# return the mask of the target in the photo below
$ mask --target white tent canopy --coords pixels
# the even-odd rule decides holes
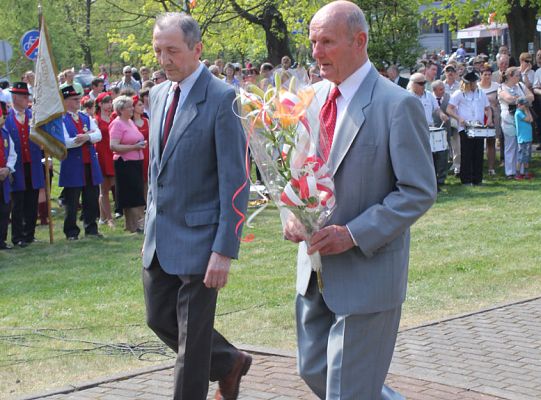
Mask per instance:
[[[480,38],[497,36],[501,36],[503,34],[503,30],[508,29],[508,24],[504,23],[499,24],[493,23],[489,25],[482,24],[462,29],[457,32],[457,39]]]

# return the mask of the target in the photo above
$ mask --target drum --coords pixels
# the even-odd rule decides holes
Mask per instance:
[[[496,132],[495,128],[481,127],[469,127],[471,128],[467,128],[466,133],[468,137],[473,138],[486,138],[495,137],[496,133]]]
[[[448,149],[447,133],[445,129],[436,127],[430,127],[430,144],[432,152],[436,152],[443,151]]]

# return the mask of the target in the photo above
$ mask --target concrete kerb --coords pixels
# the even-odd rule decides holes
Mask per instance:
[[[18,399],[20,400],[34,400],[49,396],[59,395],[72,393],[88,389],[112,382],[127,380],[137,376],[169,369],[174,367],[174,361],[170,361],[156,366],[142,368],[133,370],[128,373],[119,373],[101,379],[91,380],[47,391],[35,393]],[[236,345],[236,347],[242,350],[253,354],[275,356],[287,358],[296,358],[296,352],[292,351],[249,345]]]
[[[112,382],[126,380],[141,375],[149,373],[157,372],[171,368],[174,366],[174,362],[170,361],[156,366],[140,368],[141,369],[136,369],[127,373],[118,373],[105,378],[87,381],[44,392],[32,394],[31,395],[20,398],[20,400],[33,400],[49,396],[66,394],[88,389]]]
[[[126,380],[141,375],[149,373],[157,372],[174,367],[174,362],[170,361],[156,366],[142,368],[134,370],[128,373],[119,373],[108,377],[66,386],[52,390],[29,395],[19,398],[19,400],[33,400],[49,396],[67,394],[88,389],[112,382]],[[531,298],[507,303],[503,303],[473,312],[465,313],[450,317],[432,321],[423,324],[408,328],[400,329],[399,333],[409,332],[451,321],[464,318],[515,305],[522,304],[541,299],[541,296]],[[237,345],[238,348],[253,354],[276,356],[287,358],[296,358],[296,351],[277,349],[267,347],[248,345]]]

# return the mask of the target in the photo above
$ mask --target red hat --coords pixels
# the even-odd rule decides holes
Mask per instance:
[[[138,95],[134,95],[132,98],[133,104],[136,105],[139,101],[140,99]]]
[[[91,99],[90,96],[86,95],[84,96],[80,99],[80,104],[81,106],[87,101]]]
[[[26,82],[15,82],[10,90],[11,93],[22,95],[30,95],[30,93],[28,89],[28,86]]]
[[[111,93],[109,92],[101,92],[97,97],[95,101],[96,105],[99,105],[103,101],[105,97],[111,96]]]

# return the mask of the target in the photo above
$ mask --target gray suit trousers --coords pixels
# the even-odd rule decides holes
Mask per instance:
[[[328,309],[317,287],[316,280],[313,273],[305,296],[297,295],[296,304],[298,348],[298,365],[300,375],[312,390],[320,399],[333,400],[397,400],[405,398],[383,384],[392,359],[401,313],[401,306],[387,311],[356,315],[337,315]]]
[[[215,289],[206,287],[203,282],[204,275],[193,275],[183,276],[166,274],[162,269],[155,255],[149,269],[143,268],[143,279],[148,325],[164,343],[177,353],[174,375],[174,400],[206,400],[208,391],[209,379],[213,381],[220,380],[228,374],[233,366],[238,350],[213,328],[217,293]]]

